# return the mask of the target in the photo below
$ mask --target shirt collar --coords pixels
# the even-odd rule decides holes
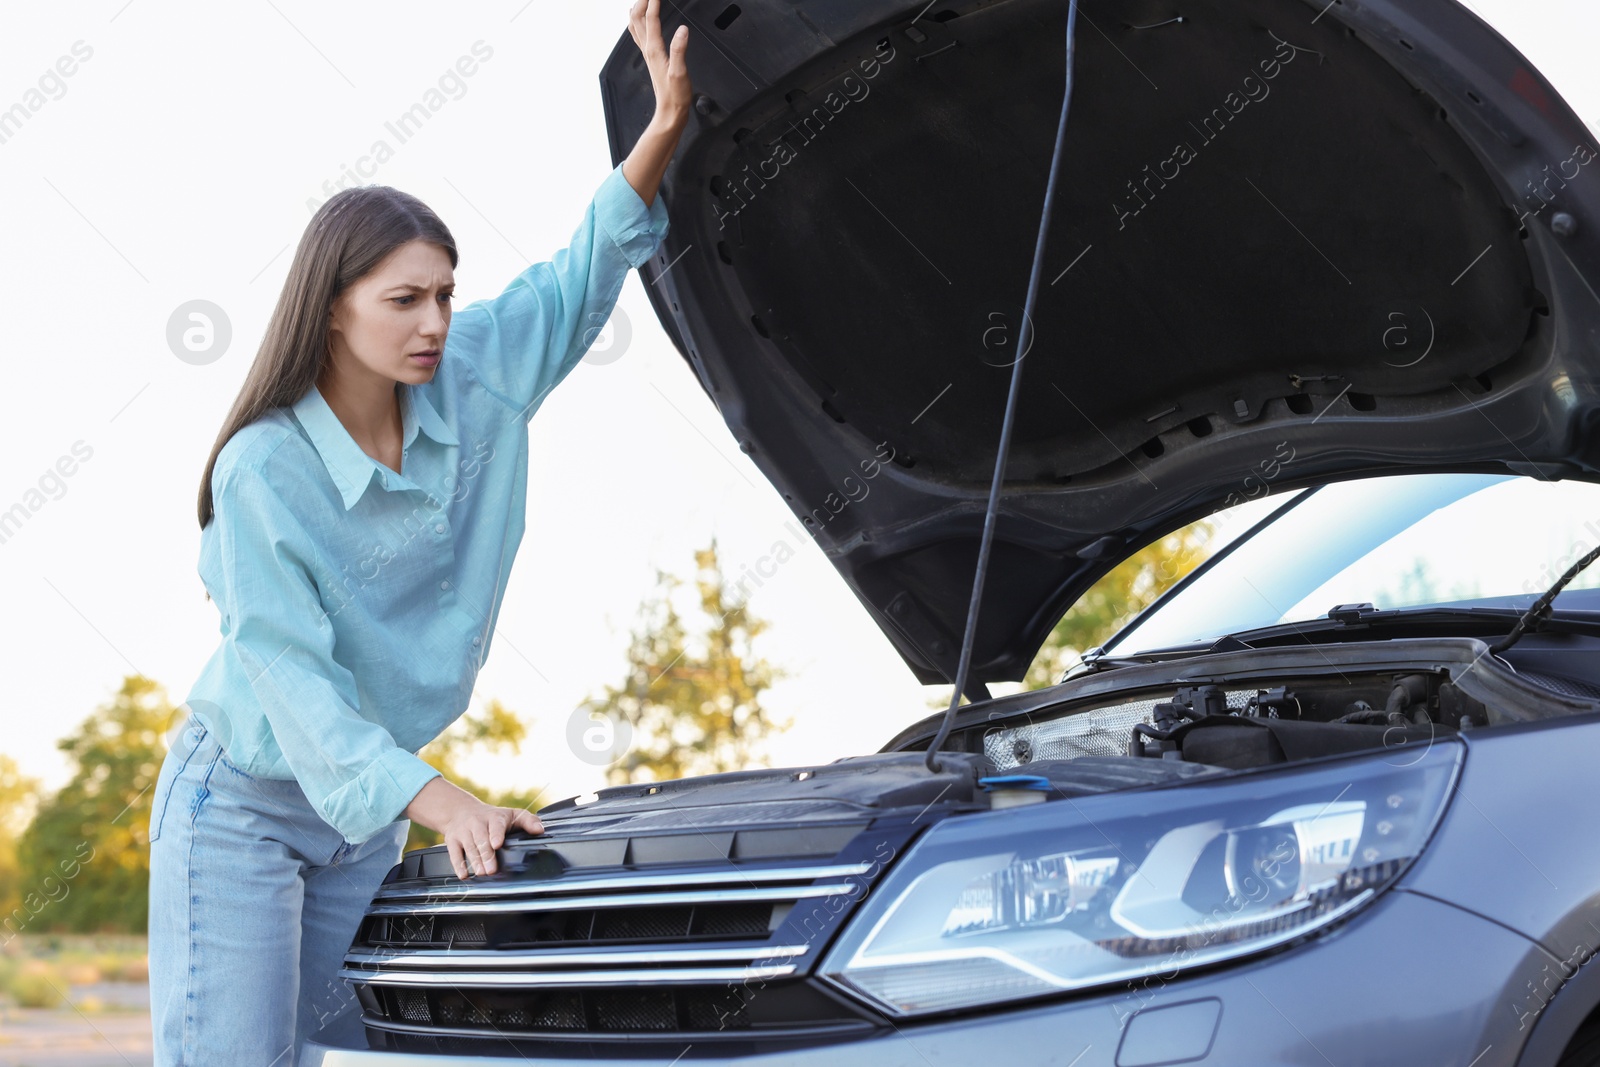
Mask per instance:
[[[418,428],[439,443],[446,445],[459,445],[460,441],[429,402],[423,392],[414,385],[404,384],[401,390],[402,396],[410,399],[415,417],[411,427],[407,432],[407,443],[415,436],[415,430]]]
[[[330,407],[314,383],[304,396],[292,406],[293,412],[306,431],[340,494],[347,512],[363,496],[374,474],[389,470],[363,451]],[[408,383],[402,383],[399,391],[403,423],[403,447],[409,448],[420,430],[441,444],[459,446],[459,440],[421,392]]]

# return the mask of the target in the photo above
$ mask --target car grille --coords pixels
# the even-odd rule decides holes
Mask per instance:
[[[370,1045],[391,1049],[516,1053],[520,1042],[822,1037],[866,1033],[882,1022],[809,981],[808,970],[839,925],[863,896],[882,864],[850,857],[848,848],[827,863],[671,865],[653,870],[585,871],[466,884],[450,879],[403,879],[384,885],[367,911],[340,974],[354,985],[363,1005]]]
[[[369,913],[360,942],[373,949],[460,949],[493,947],[498,950],[560,945],[571,946],[640,941],[672,943],[729,937],[766,937],[773,908],[770,892],[755,894],[755,899],[703,899],[692,893],[643,894],[602,901],[606,906],[570,900],[500,901],[490,906],[463,902],[461,912],[447,913],[413,910],[407,905],[387,905]]]

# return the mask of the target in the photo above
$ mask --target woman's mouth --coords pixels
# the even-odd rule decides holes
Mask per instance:
[[[418,363],[425,366],[436,366],[440,359],[440,354],[438,350],[432,350],[430,351],[410,354],[409,358]]]

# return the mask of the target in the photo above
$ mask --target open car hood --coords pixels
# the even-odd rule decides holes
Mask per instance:
[[[1056,620],[1102,573],[1153,538],[1221,507],[1281,488],[1383,473],[1447,468],[1564,476],[1596,471],[1597,309],[1592,280],[1600,276],[1600,165],[1591,133],[1519,53],[1467,9],[1449,0],[1094,0],[1079,7],[1075,81],[1061,174],[972,665],[974,682],[1019,679]],[[689,22],[696,110],[663,184],[672,230],[642,273],[653,308],[744,450],[781,494],[924,683],[953,679],[1062,97],[1067,0],[685,0],[663,7],[663,34]],[[652,114],[654,94],[636,45],[624,34],[600,77],[614,161],[627,155]]]

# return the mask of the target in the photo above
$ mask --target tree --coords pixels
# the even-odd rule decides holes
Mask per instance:
[[[418,752],[418,756],[454,784],[494,805],[520,807],[532,811],[542,803],[539,790],[511,790],[492,794],[466,777],[459,769],[462,760],[475,751],[518,753],[526,735],[526,724],[498,700],[491,700],[481,714],[469,713],[460,718],[438,737]],[[406,849],[436,845],[443,841],[441,834],[412,821],[408,837]]]
[[[17,856],[18,839],[32,817],[38,798],[38,780],[23,775],[12,757],[0,754],[0,917],[11,915],[22,902],[22,879]]]
[[[148,828],[153,790],[165,753],[163,737],[178,713],[159,684],[140,675],[128,675],[113,700],[95,711],[73,734],[57,743],[75,766],[69,782],[53,795],[38,801],[37,812],[17,843],[14,873],[7,874],[11,835],[24,823],[37,784],[20,776],[10,758],[0,756],[0,905],[0,942],[21,931],[145,932],[148,895]],[[480,749],[517,751],[527,731],[523,721],[497,701],[490,701],[483,713],[465,715],[418,754],[456,784],[493,804],[533,808],[541,802],[537,790],[491,793],[457,771],[462,758]],[[439,843],[437,833],[412,823],[408,848]]]
[[[1202,520],[1175,531],[1141,549],[1100,578],[1058,622],[1030,666],[1023,683],[1024,689],[1037,689],[1056,684],[1064,671],[1079,660],[1083,652],[1103,643],[1207,558],[1216,529],[1210,521]]]
[[[791,724],[775,722],[761,703],[762,694],[787,674],[758,655],[752,644],[770,625],[753,614],[744,601],[733,602],[713,539],[708,547],[695,552],[698,613],[686,620],[672,601],[683,580],[656,568],[657,593],[640,605],[638,626],[632,631],[623,680],[584,704],[589,713],[618,724],[626,723],[632,740],[627,752],[606,770],[610,784],[668,780],[692,775],[770,765],[763,750],[766,740]]]
[[[153,790],[164,755],[163,736],[177,713],[159,684],[141,675],[126,675],[114,698],[91,714],[75,733],[57,742],[74,767],[70,780],[55,794],[42,800],[17,849],[22,879],[22,905],[6,914],[6,934],[29,931],[145,931],[148,894],[148,826]]]

